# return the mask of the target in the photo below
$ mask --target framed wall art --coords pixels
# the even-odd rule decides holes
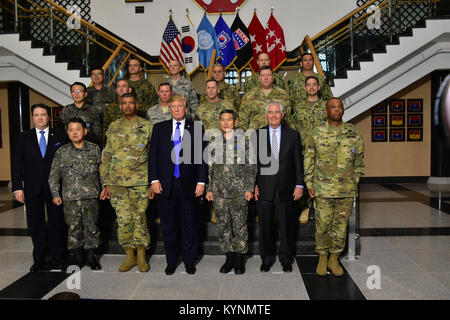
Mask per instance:
[[[405,129],[403,128],[399,128],[397,129],[390,129],[390,137],[389,141],[392,142],[401,142],[405,141]]]
[[[404,113],[405,111],[405,100],[403,99],[396,99],[394,100],[390,100],[389,103],[390,109],[389,107],[389,112],[392,113]]]
[[[423,141],[423,129],[421,128],[417,128],[409,129],[408,127],[407,137],[407,141]]]
[[[388,129],[372,129],[372,142],[385,142],[388,140],[387,135],[388,137],[387,130]]]
[[[416,113],[423,112],[423,99],[408,99],[407,102],[407,112],[410,113]]]
[[[390,121],[389,126],[392,127],[404,127],[405,125],[405,115],[403,114],[390,114]]]

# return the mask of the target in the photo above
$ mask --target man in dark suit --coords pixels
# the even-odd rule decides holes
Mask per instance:
[[[187,105],[184,96],[172,96],[169,105],[173,119],[161,122],[154,126],[150,144],[149,157],[149,178],[151,182],[151,187],[157,196],[158,205],[167,263],[165,274],[170,275],[175,272],[179,256],[178,249],[180,245],[182,258],[187,274],[194,274],[196,270],[194,265],[197,249],[197,236],[195,198],[200,196],[204,193],[205,185],[208,181],[208,170],[207,165],[203,158],[203,152],[205,145],[203,138],[204,129],[198,121],[194,124],[193,120],[186,119]],[[180,237],[177,233],[181,228]]]
[[[12,170],[12,190],[17,201],[25,203],[28,228],[34,246],[33,253],[34,263],[31,268],[32,272],[43,270],[46,251],[48,249],[52,258],[52,268],[59,268],[63,267],[63,261],[65,250],[64,227],[63,212],[52,201],[52,195],[50,191],[48,180],[52,162],[56,150],[67,141],[65,134],[49,127],[50,108],[43,104],[36,104],[31,107],[33,121],[35,127],[20,134],[13,153]],[[46,227],[45,214],[45,206],[47,210],[48,223]]]
[[[281,124],[285,114],[282,105],[277,102],[269,102],[266,107],[266,118],[269,125],[257,130],[258,148],[258,172],[255,187],[255,197],[259,222],[259,245],[262,264],[260,268],[261,272],[268,272],[275,261],[276,249],[274,223],[274,212],[278,217],[280,244],[278,251],[278,256],[285,272],[291,272],[296,243],[295,226],[296,222],[294,206],[294,201],[299,200],[303,193],[303,164],[300,135],[295,131]]]

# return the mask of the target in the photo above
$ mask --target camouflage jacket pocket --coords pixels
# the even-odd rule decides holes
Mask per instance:
[[[324,140],[319,142],[316,146],[317,149],[316,164],[318,170],[327,175],[336,173],[337,167],[337,160],[336,149],[331,142],[327,140]]]

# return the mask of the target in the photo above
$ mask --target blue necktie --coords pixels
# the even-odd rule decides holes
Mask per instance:
[[[41,153],[43,158],[45,157],[46,149],[46,144],[45,135],[45,131],[40,131],[41,136],[40,137],[39,144]]]
[[[174,146],[176,161],[175,160],[174,175],[177,179],[178,178],[180,177],[179,162],[179,156],[181,148],[181,139],[180,122],[175,123],[177,124],[175,131],[174,138]]]

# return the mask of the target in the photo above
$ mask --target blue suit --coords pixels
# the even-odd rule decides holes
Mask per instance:
[[[193,265],[196,257],[197,249],[197,232],[195,202],[195,190],[198,182],[208,183],[208,168],[203,158],[203,152],[207,144],[203,140],[204,129],[199,122],[196,133],[194,137],[194,122],[186,119],[180,155],[182,162],[179,166],[180,178],[175,178],[174,173],[175,164],[172,160],[172,152],[174,145],[172,138],[173,134],[173,119],[156,124],[153,128],[149,152],[149,178],[150,182],[157,180],[162,184],[162,194],[158,195],[157,199],[166,255],[167,263],[171,265],[177,264],[179,255],[179,248],[180,244],[183,262],[187,265]],[[181,229],[180,238],[177,232]]]

